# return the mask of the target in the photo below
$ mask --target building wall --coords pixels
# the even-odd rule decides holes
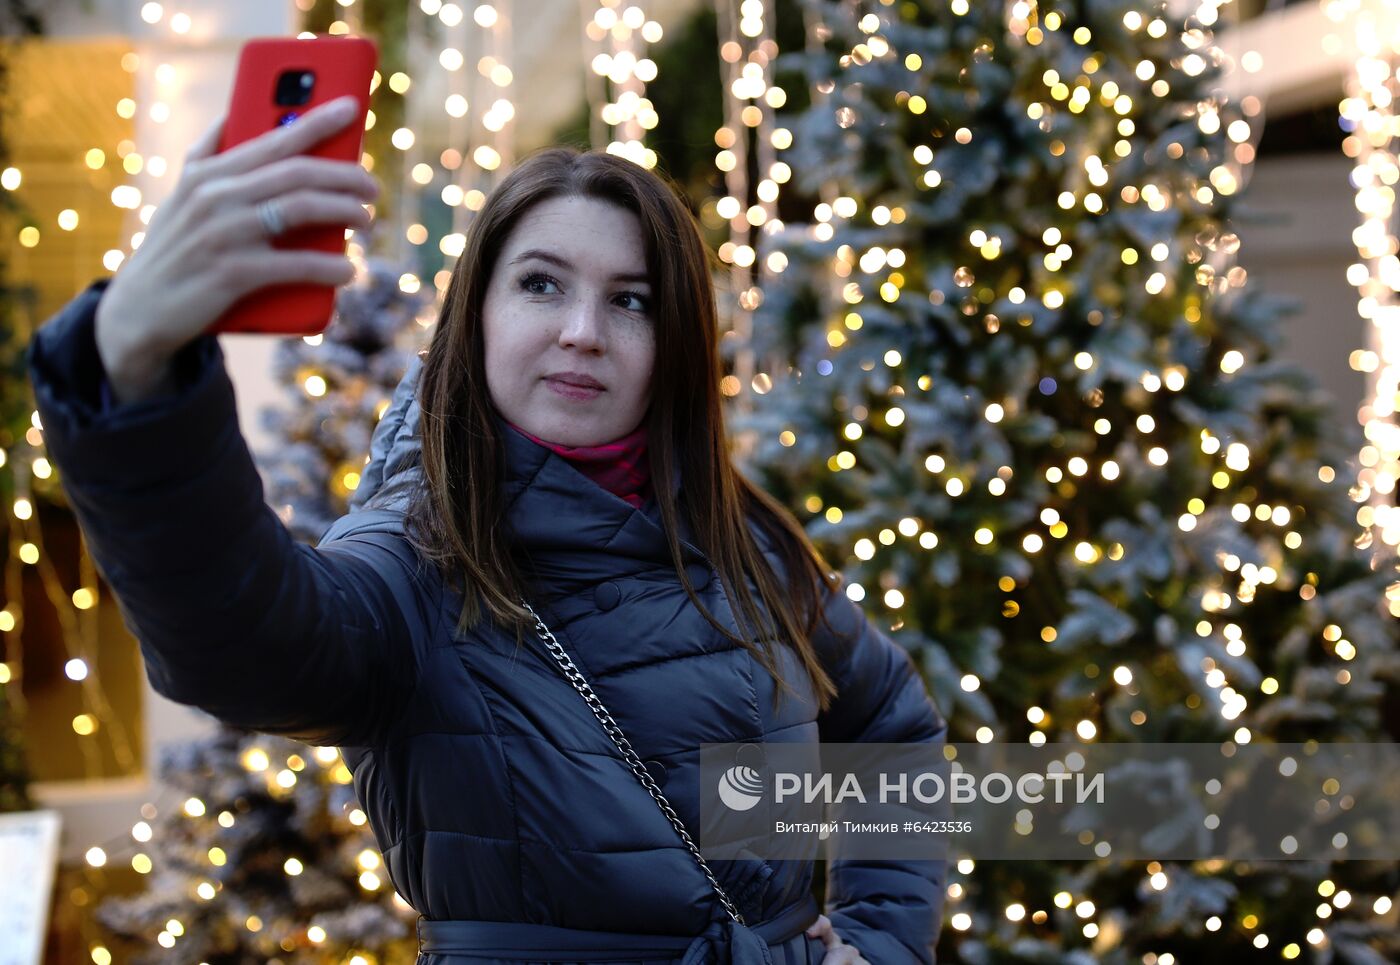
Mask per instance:
[[[1357,294],[1346,278],[1346,267],[1358,259],[1350,234],[1360,221],[1348,177],[1353,163],[1338,151],[1260,158],[1241,201],[1241,209],[1262,220],[1254,224],[1238,218],[1236,228],[1241,239],[1240,262],[1249,272],[1249,285],[1297,298],[1301,303],[1298,313],[1282,320],[1283,355],[1312,372],[1333,399],[1336,417],[1354,427],[1357,409],[1366,390],[1365,376],[1351,369],[1347,358],[1352,351],[1368,347],[1369,324],[1357,315]]]

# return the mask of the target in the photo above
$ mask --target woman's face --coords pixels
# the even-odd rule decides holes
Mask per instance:
[[[646,253],[639,217],[626,209],[594,198],[556,197],[539,203],[520,216],[497,259],[485,295],[483,314],[486,377],[492,400],[506,420],[549,442],[573,447],[608,443],[633,431],[641,422],[649,404],[655,345],[650,287],[646,279]],[[569,384],[591,382],[602,388],[585,389]]]

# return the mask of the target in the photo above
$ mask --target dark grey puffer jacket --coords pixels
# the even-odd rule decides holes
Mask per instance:
[[[414,363],[377,429],[354,511],[336,522],[316,548],[295,542],[270,508],[236,419],[233,391],[216,338],[202,335],[178,354],[173,395],[103,408],[92,321],[105,282],[99,280],[36,332],[27,357],[46,440],[99,567],[114,590],[157,692],[241,726],[341,749],[397,890],[420,914],[421,964],[535,962],[819,963],[822,943],[801,933],[816,918],[812,861],[719,860],[710,864],[748,924],[734,925],[674,830],[537,639],[517,653],[513,634],[492,626],[459,640],[451,633],[460,602],[403,538],[402,504],[418,472]],[[843,593],[828,593],[824,605],[836,632],[853,636],[852,647],[823,632],[814,642],[841,691],[830,713],[818,715],[809,682],[790,648],[780,648],[786,674],[803,697],[771,710],[772,679],[744,650],[719,636],[690,603],[671,564],[653,502],[637,510],[504,423],[508,527],[532,557],[542,588],[531,601],[592,685],[689,829],[699,824],[698,749],[702,743],[784,741],[943,742],[945,727],[905,651],[881,633]],[[839,934],[875,965],[933,964],[946,884],[943,861],[833,861],[828,867],[826,911]],[[738,630],[707,559],[682,532],[686,571],[715,617]]]

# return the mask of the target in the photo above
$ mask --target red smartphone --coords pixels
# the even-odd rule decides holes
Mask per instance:
[[[378,47],[369,38],[321,34],[305,39],[279,37],[257,38],[247,41],[241,51],[229,109],[218,148],[219,153],[286,123],[324,103],[345,95],[355,95],[361,102],[358,124],[354,120],[306,153],[313,156],[359,163],[372,81],[378,60]],[[250,292],[227,310],[205,332],[311,335],[323,331],[332,318],[336,286],[308,283],[270,285]],[[271,241],[275,249],[310,249],[343,254],[346,250],[346,228],[334,225],[312,225],[290,230]]]

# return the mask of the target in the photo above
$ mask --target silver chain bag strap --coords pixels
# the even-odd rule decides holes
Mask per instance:
[[[555,659],[564,675],[584,699],[622,754],[633,773],[645,788],[671,823],[677,833],[712,886],[728,914],[741,925],[746,924],[733,902],[720,886],[685,828],[615,721],[539,615],[525,600],[522,604],[536,620],[536,630],[540,638]]]

